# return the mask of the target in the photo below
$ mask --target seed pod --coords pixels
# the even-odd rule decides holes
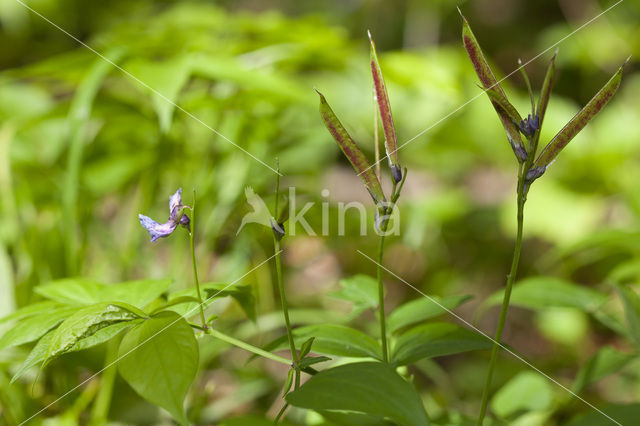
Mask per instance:
[[[377,56],[375,45],[370,32],[368,32],[371,47],[370,52],[370,62],[376,98],[385,136],[385,148],[394,181],[398,183],[402,178],[401,168],[398,159],[396,134],[387,91],[386,86]]]
[[[543,174],[547,167],[552,163],[563,148],[578,134],[613,97],[621,83],[623,64],[612,77],[600,90],[556,135],[543,150],[534,163],[532,168],[527,175],[527,179],[533,180]]]
[[[487,62],[477,41],[465,17],[460,13],[463,20],[463,28],[462,33],[463,43],[465,48],[484,89],[494,89],[502,95],[506,99],[505,93],[499,84]],[[492,99],[492,103],[502,123],[513,151],[520,162],[526,161],[527,153],[517,126],[498,104]]]
[[[365,156],[345,129],[328,104],[324,96],[317,89],[316,91],[320,97],[320,114],[325,125],[351,164],[358,175],[362,180],[373,199],[376,204],[380,202],[386,201],[381,185],[375,174],[374,170],[370,165]]]

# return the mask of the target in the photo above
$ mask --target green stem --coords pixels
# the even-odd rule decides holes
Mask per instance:
[[[93,406],[91,412],[91,418],[90,425],[95,426],[103,425],[107,424],[109,411],[117,372],[117,368],[107,368],[101,376],[99,389]],[[112,364],[117,360],[119,347],[122,337],[119,336],[110,340],[108,344],[104,365],[108,366]]]
[[[208,328],[205,332],[212,336],[235,346],[276,362],[278,362],[288,366],[292,364],[291,360],[285,358],[274,354],[237,339],[227,335],[217,330],[212,328]]]
[[[386,320],[384,304],[384,286],[382,278],[382,266],[384,246],[384,239],[385,237],[384,232],[380,235],[378,249],[378,259],[377,274],[378,286],[379,308],[379,316],[382,351],[382,355],[384,363],[388,362],[388,349],[386,331]]]
[[[196,192],[194,188],[193,195],[193,203],[191,207],[190,232],[190,247],[192,262],[194,280],[196,289],[199,306],[200,315],[203,328],[207,329],[206,319],[205,318],[203,304],[199,282],[196,263],[194,245],[195,226],[196,210]]]
[[[511,266],[506,285],[498,324],[490,357],[489,367],[482,397],[481,409],[478,420],[477,425],[482,426],[487,408],[492,378],[496,363],[500,341],[502,336],[513,285],[517,273],[522,243],[524,206],[526,201],[526,195],[527,189],[525,181],[526,172],[528,168],[526,165],[521,168],[518,181],[517,200],[517,234]]]

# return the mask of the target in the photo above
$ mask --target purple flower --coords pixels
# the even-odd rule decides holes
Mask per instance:
[[[160,238],[169,236],[179,225],[184,226],[190,233],[190,228],[189,226],[190,220],[188,216],[183,213],[185,207],[189,207],[182,204],[181,193],[182,191],[180,187],[170,198],[170,215],[169,220],[165,223],[161,224],[144,215],[139,214],[139,220],[143,227],[147,229],[151,237],[151,242],[153,242]]]

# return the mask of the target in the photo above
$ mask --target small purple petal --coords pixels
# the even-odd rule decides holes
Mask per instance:
[[[180,187],[175,193],[175,194],[171,196],[170,201],[170,211],[173,215],[173,212],[176,207],[180,207],[182,206],[182,202],[181,195],[182,190]]]
[[[151,237],[151,242],[153,242],[160,238],[166,237],[170,235],[175,229],[178,225],[173,221],[168,221],[167,223],[161,224],[144,215],[139,214],[139,219],[142,226],[147,229]]]
[[[185,214],[184,213],[180,220],[179,224],[183,226],[190,232],[190,228],[189,223],[190,225],[190,220],[188,216]]]

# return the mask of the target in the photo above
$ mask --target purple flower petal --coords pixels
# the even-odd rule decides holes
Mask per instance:
[[[191,232],[190,229],[189,223],[190,225],[190,220],[188,216],[185,214],[184,213],[180,220],[179,224],[183,226],[190,232]]]
[[[170,204],[169,208],[171,213],[178,207],[182,207],[182,202],[181,195],[182,189],[180,188],[171,196],[170,200]]]
[[[142,226],[147,229],[151,237],[151,242],[153,242],[160,238],[166,237],[170,235],[175,229],[177,227],[177,223],[171,220],[166,223],[161,224],[144,215],[139,214],[139,219]]]

